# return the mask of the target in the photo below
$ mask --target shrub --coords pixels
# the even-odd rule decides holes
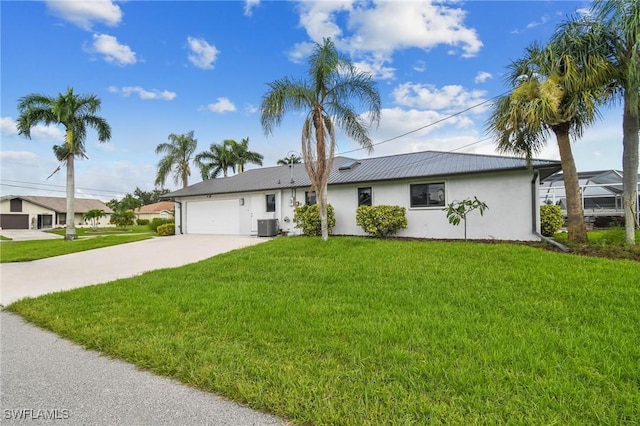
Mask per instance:
[[[140,218],[136,220],[136,224],[140,226],[147,225],[149,225],[150,221],[149,219],[140,219]]]
[[[165,223],[167,224],[159,225],[157,228],[157,232],[159,236],[164,236],[175,235],[175,224],[173,223]]]
[[[119,227],[126,228],[126,226],[134,224],[135,216],[134,212],[130,210],[120,210],[115,212],[111,215],[110,222],[112,224],[114,224]]]
[[[407,228],[406,210],[404,207],[387,205],[369,206],[364,205],[357,208],[356,215],[356,221],[358,225],[362,227],[365,232],[374,237],[385,237],[393,235],[401,229]]]
[[[310,236],[317,236],[321,235],[321,224],[319,212],[319,208],[317,204],[311,205],[302,205],[296,208],[294,212],[293,222],[294,222],[296,228],[301,228],[304,234]],[[336,221],[333,207],[329,204],[327,206],[327,220],[329,233],[331,233]]]
[[[153,218],[149,224],[149,227],[152,231],[157,232],[157,228],[161,225],[163,225],[169,223],[174,223],[174,220],[171,219]]]
[[[542,235],[548,237],[552,237],[562,226],[564,222],[561,207],[557,205],[544,205],[540,207],[540,215],[541,231]]]

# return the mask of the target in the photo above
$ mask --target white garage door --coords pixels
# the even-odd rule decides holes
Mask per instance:
[[[196,201],[190,201],[186,203],[186,222],[185,231],[189,234],[206,234],[235,235],[239,235],[239,206],[237,198],[230,200],[218,200]]]

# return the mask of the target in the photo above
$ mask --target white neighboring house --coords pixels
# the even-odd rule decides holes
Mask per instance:
[[[30,196],[16,196],[10,195],[1,197],[0,212],[0,229],[46,229],[66,225],[66,198],[62,197]],[[98,221],[103,224],[109,224],[109,215],[114,212],[100,200],[75,198],[74,203],[74,220],[77,226],[89,225],[82,219],[85,212],[97,209],[103,210],[106,216]]]
[[[355,214],[359,204],[404,206],[407,211],[408,227],[397,234],[397,236],[438,239],[464,239],[464,227],[449,224],[444,209],[450,202],[476,197],[489,206],[483,217],[476,210],[468,216],[468,239],[539,240],[539,181],[560,170],[560,162],[533,159],[529,168],[522,158],[427,151],[414,153],[363,159],[336,157],[328,186],[328,202],[334,207],[336,219],[333,235],[367,235],[356,223]],[[311,192],[310,181],[303,164],[252,169],[230,177],[207,180],[162,196],[175,199],[176,233],[272,236],[279,230],[286,231],[290,235],[301,234],[292,221],[295,205],[315,203],[315,194]]]

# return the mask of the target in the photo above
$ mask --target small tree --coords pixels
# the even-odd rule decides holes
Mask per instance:
[[[135,216],[134,212],[131,210],[120,210],[114,212],[111,216],[111,223],[112,223],[119,227],[126,228],[126,226],[134,224]]]
[[[84,213],[83,218],[85,220],[86,220],[90,221],[93,231],[96,231],[97,229],[99,219],[103,217],[106,217],[106,213],[101,209],[93,209]]]
[[[488,207],[485,203],[479,200],[475,195],[473,199],[467,199],[460,201],[454,201],[445,208],[446,213],[449,223],[457,226],[462,221],[464,221],[464,234],[465,242],[467,239],[467,215],[472,211],[478,209],[481,215],[482,216]]]

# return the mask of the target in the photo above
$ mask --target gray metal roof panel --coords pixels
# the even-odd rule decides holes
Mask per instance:
[[[339,170],[340,166],[355,161],[351,157],[335,157],[328,184],[340,184],[415,178],[422,178],[506,170],[524,169],[528,166],[523,158],[430,151],[360,159],[359,163],[347,170]],[[290,188],[309,187],[311,183],[303,164],[295,164],[293,168],[293,175],[289,165],[251,169],[239,174],[225,178],[211,179],[165,195],[163,198],[168,198],[197,195],[233,193]],[[557,161],[533,159],[531,163],[532,168],[549,169],[555,172],[561,165]]]

